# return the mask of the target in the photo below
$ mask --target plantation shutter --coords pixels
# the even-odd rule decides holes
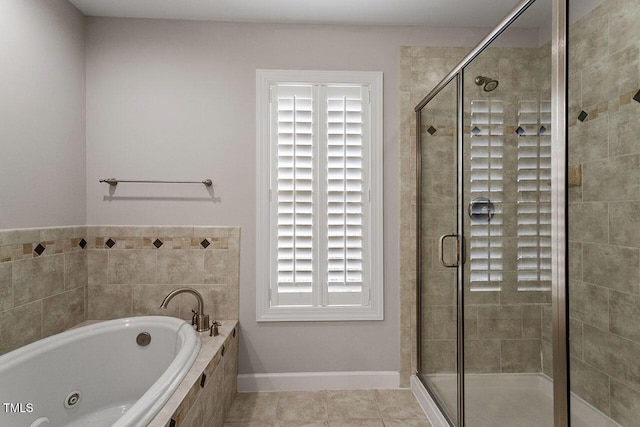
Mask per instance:
[[[363,124],[367,118],[363,100],[362,87],[328,87],[326,104],[327,122],[327,203],[326,207],[327,223],[327,282],[328,305],[363,304],[363,298],[367,299],[369,295],[363,295],[363,284],[365,280],[364,257],[365,240],[364,228],[366,223],[364,199],[365,185],[365,152],[363,142],[367,136]]]
[[[272,286],[272,298],[277,305],[311,305],[315,270],[313,268],[315,227],[313,207],[315,182],[314,175],[314,104],[312,86],[275,86],[272,90],[272,117],[276,120],[272,129],[272,142],[276,144],[273,175],[276,181],[272,187],[272,216],[275,220],[273,230],[276,234],[272,240],[275,244],[276,268],[272,270]]]
[[[551,287],[551,128],[551,103],[547,101],[520,101],[518,111],[518,229],[518,291],[549,291]]]
[[[271,90],[272,144],[277,146],[272,161],[271,217],[272,221],[272,259],[276,266],[272,271],[270,304],[280,306],[338,306],[367,304],[369,296],[366,249],[369,212],[367,155],[368,130],[365,124],[369,116],[366,100],[367,88],[360,86],[338,85],[280,85],[273,85]]]
[[[502,100],[473,100],[471,104],[471,119],[470,132],[471,146],[470,150],[471,156],[471,199],[485,198],[490,200],[495,208],[494,216],[489,220],[472,220],[470,226],[470,288],[471,292],[500,291],[503,279],[503,250],[504,240],[502,203],[504,198],[503,158],[504,144],[504,106]]]

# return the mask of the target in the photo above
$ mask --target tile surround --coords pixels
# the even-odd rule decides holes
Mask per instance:
[[[165,295],[171,290],[184,285],[192,286],[201,292],[205,300],[205,308],[215,319],[238,319],[239,245],[240,231],[238,227],[138,227],[82,226],[33,229],[0,230],[0,354],[37,340],[63,331],[88,319],[107,319],[136,315],[161,314],[178,316],[189,320],[196,305],[187,295],[179,295],[165,311],[158,308]],[[35,249],[39,244],[44,248],[39,255]],[[110,249],[105,243],[110,240],[114,243]],[[163,242],[161,246],[154,245],[156,239]]]

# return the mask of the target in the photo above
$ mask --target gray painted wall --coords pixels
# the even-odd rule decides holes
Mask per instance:
[[[0,108],[0,229],[68,225],[84,225],[86,220],[85,161],[85,85],[84,16],[66,0],[3,0],[0,5]]]

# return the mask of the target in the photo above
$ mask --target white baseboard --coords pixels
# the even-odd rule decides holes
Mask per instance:
[[[238,392],[278,391],[325,390],[383,389],[399,389],[399,372],[391,371],[352,371],[350,372],[313,372],[291,373],[245,374],[238,375]]]
[[[435,403],[422,384],[415,375],[412,375],[410,380],[411,388],[416,399],[433,427],[449,427],[448,423]]]

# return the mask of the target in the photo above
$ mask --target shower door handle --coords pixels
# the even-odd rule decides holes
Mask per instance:
[[[440,237],[439,242],[439,260],[441,265],[445,267],[452,268],[458,267],[460,263],[461,254],[460,245],[460,240],[458,234],[445,234]],[[453,263],[449,263],[445,261],[444,256],[444,243],[447,238],[456,238],[456,261]]]

